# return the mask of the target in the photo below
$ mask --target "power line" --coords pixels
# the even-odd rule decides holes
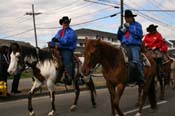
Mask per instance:
[[[158,10],[154,9],[150,10],[144,10],[134,9],[130,9],[134,11],[139,11],[152,12],[175,12],[175,10]]]
[[[21,35],[28,32],[33,31],[33,29],[30,29],[26,30],[22,32],[11,35],[3,37],[0,38],[5,39],[19,35]]]
[[[110,15],[102,17],[92,20],[80,23],[71,25],[72,26],[76,26],[89,23],[93,22],[107,18],[114,17],[118,15],[119,14],[121,13],[119,12],[111,15]],[[60,27],[50,27],[46,28],[36,28],[39,29],[53,29],[62,28]]]
[[[105,5],[110,6],[115,8],[119,8],[119,7],[115,5],[107,4],[105,3],[92,1],[88,0],[84,0],[84,1],[94,3],[102,5]]]

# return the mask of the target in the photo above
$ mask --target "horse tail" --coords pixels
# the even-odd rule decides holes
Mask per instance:
[[[152,79],[151,77],[151,82],[148,92],[148,96],[151,106],[152,109],[156,109],[157,107],[156,93],[155,86],[155,74]]]
[[[91,75],[90,78],[89,82],[86,83],[86,85],[89,89],[90,90],[94,93],[95,96],[96,94],[96,90],[95,85],[92,78],[91,79]]]

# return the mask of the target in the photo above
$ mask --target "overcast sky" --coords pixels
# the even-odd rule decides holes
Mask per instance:
[[[33,45],[35,45],[35,42],[33,28],[32,16],[26,15],[25,16],[26,12],[32,12],[32,4],[36,5],[35,6],[35,12],[39,12],[43,14],[36,16],[36,23],[38,39],[38,43],[40,47],[46,46],[48,41],[54,36],[60,27],[59,23],[59,19],[63,16],[68,16],[72,19],[71,24],[73,29],[86,28],[116,33],[119,25],[120,25],[120,14],[114,17],[106,18],[89,23],[81,24],[85,22],[90,21],[114,14],[120,12],[120,9],[112,8],[110,5],[115,5],[120,6],[120,0],[92,0],[90,1],[102,2],[109,5],[104,5],[83,1],[85,0],[0,0],[0,39],[11,39],[21,41],[29,42]],[[149,24],[154,24],[159,25],[158,30],[167,40],[171,39],[175,39],[175,12],[146,12],[141,10],[175,10],[175,0],[124,0],[124,9],[136,9],[132,12],[138,15],[135,20],[142,24],[144,33],[145,35],[147,31],[145,31]]]

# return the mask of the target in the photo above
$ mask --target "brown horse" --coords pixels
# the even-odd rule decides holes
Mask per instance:
[[[90,40],[86,38],[86,41],[84,54],[85,60],[82,69],[82,71],[84,75],[88,75],[98,62],[102,67],[102,72],[104,77],[106,80],[107,86],[110,94],[112,111],[112,116],[115,116],[115,110],[117,110],[117,111],[120,116],[125,116],[119,106],[119,102],[127,83],[128,70],[127,65],[124,60],[124,57],[122,52],[120,48],[116,48],[110,44],[101,40]],[[145,86],[143,88],[142,96],[141,101],[139,105],[139,110],[137,114],[135,115],[139,116],[141,115],[141,111],[146,99],[147,94],[150,100],[151,108],[156,108],[156,98],[155,91],[154,80],[156,69],[156,64],[154,60],[150,57],[146,55],[148,58],[150,62],[151,66],[149,67],[144,67],[144,71],[146,80]]]
[[[163,100],[165,99],[165,89],[166,85],[169,85],[170,79],[171,69],[171,65],[172,61],[170,58],[168,62],[164,63],[162,63],[162,58],[160,57],[156,57],[155,53],[156,54],[155,52],[154,54],[154,51],[143,46],[146,53],[154,58],[155,61],[157,65],[156,68],[156,75],[158,82],[160,86],[160,99]]]

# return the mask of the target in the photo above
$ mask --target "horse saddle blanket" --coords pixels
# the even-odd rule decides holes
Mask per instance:
[[[141,53],[141,57],[143,65],[143,66],[147,66],[150,67],[151,66],[150,62],[146,56],[146,55],[143,54],[145,53]],[[126,49],[123,47],[121,47],[121,50],[123,54],[125,63],[127,63],[128,65],[129,59]]]
[[[163,56],[163,55],[160,50],[156,50],[158,49],[154,50],[147,50],[147,53],[151,56],[156,59],[158,58],[162,58]]]

